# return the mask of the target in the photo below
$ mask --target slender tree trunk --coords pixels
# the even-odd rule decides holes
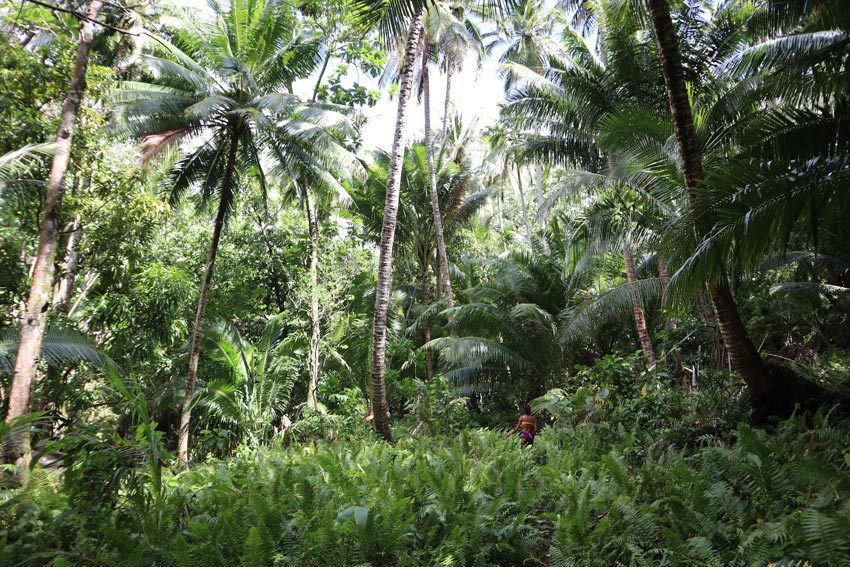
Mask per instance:
[[[505,252],[508,250],[504,241],[504,232],[505,234],[504,225],[503,200],[504,198],[504,184],[498,194],[497,203],[497,207],[499,226],[499,232],[500,238],[503,243],[503,248]],[[504,172],[507,174],[507,171]]]
[[[543,167],[539,163],[536,167],[536,197],[538,206],[537,211],[538,220],[541,231],[541,236],[540,240],[543,251],[547,256],[550,252],[550,250],[545,230],[546,228],[546,224],[545,217],[543,213],[544,205],[544,194],[543,190],[544,180],[544,176]]]
[[[633,301],[633,311],[636,329],[644,355],[646,357],[650,367],[656,365],[656,358],[646,320],[645,314],[639,299],[635,298]],[[627,243],[623,248],[623,254],[625,261],[627,280],[631,285],[637,281],[633,258],[630,247]]]
[[[421,302],[424,310],[427,311],[430,304],[430,267],[426,256],[421,273]],[[426,381],[430,382],[433,378],[434,374],[434,361],[432,349],[425,347],[426,367]],[[431,327],[429,318],[426,315],[423,325],[423,340],[426,345],[431,339]]]
[[[678,45],[678,40],[667,0],[647,0],[658,46],[677,141],[681,157],[687,195],[692,207],[699,209],[697,194],[704,177],[701,154],[694,126]],[[763,361],[748,335],[727,283],[723,281],[711,287],[711,295],[724,343],[730,354],[733,367],[742,377],[756,400],[765,396],[771,387]],[[703,237],[711,227],[702,222],[695,227],[698,237]]]
[[[226,203],[230,200],[233,189],[234,172],[238,146],[239,131],[234,127],[231,134],[229,153],[221,191],[220,200],[214,223],[214,227],[198,301],[189,358],[189,365],[178,436],[178,465],[184,468],[188,466],[189,429],[193,399],[200,356],[200,348],[203,331],[204,316],[218,248],[227,212]]]
[[[531,252],[533,253],[533,244],[531,227],[528,219],[527,208],[522,181],[521,169],[519,164],[516,162],[517,180],[517,185],[521,208],[521,212]]]
[[[440,285],[441,275],[443,272],[442,266],[442,262],[439,254],[436,254],[434,265],[435,279],[435,298],[437,302],[442,301],[442,286]]]
[[[310,261],[309,268],[311,291],[311,331],[309,361],[309,367],[310,376],[307,394],[307,406],[314,409],[318,406],[317,391],[320,370],[319,359],[320,324],[319,315],[318,276],[318,246],[319,234],[316,207],[312,200],[309,188],[305,192],[305,204],[307,211],[310,239]]]
[[[442,137],[444,146],[448,136],[448,122],[450,113],[451,93],[453,73],[453,65],[448,62],[446,73],[446,89],[444,101],[444,110],[442,120]]]
[[[70,309],[75,279],[80,267],[78,246],[82,236],[82,226],[79,216],[75,215],[72,221],[66,224],[64,230],[67,234],[64,255],[59,264],[59,276],[53,288],[52,308],[55,312],[67,315]]]
[[[331,52],[329,51],[325,58],[315,85],[311,99],[312,101],[316,101],[320,86],[328,66],[329,62],[331,58]]]
[[[94,23],[102,5],[101,0],[93,0],[88,5],[87,20],[81,22],[76,57],[68,93],[62,107],[60,124],[56,138],[56,150],[53,157],[39,233],[39,239],[29,296],[21,322],[21,334],[13,372],[6,423],[10,423],[28,412],[32,385],[37,370],[46,322],[46,316],[51,300],[59,218],[77,114],[86,89],[86,75],[90,51],[94,36]],[[22,458],[26,435],[17,433],[11,436],[6,446],[6,460],[24,466]]]
[[[375,306],[372,333],[371,366],[371,403],[375,427],[387,441],[392,441],[386,397],[385,372],[386,346],[386,327],[391,287],[392,265],[392,254],[397,218],[400,185],[410,98],[411,98],[414,67],[425,10],[423,9],[412,20],[406,45],[402,69],[399,81],[399,92],[397,118],[390,160],[378,265]]]
[[[309,371],[310,375],[307,394],[307,406],[315,410],[318,406],[317,391],[320,374],[319,344],[321,335],[319,309],[318,280],[318,256],[319,234],[317,204],[312,201],[310,186],[305,186],[304,198],[307,211],[309,233],[310,237],[310,264],[309,268],[311,287],[310,293],[311,305],[311,332],[309,358]],[[319,89],[331,57],[331,53],[329,50],[316,82],[311,101],[316,102]]]
[[[441,212],[437,190],[430,119],[430,96],[429,73],[427,67],[429,56],[429,50],[426,45],[423,57],[424,122],[425,134],[426,153],[429,177],[429,189],[436,236],[439,268],[437,282],[437,287],[442,289],[448,308],[452,310],[453,304],[452,289],[448,269],[448,265]]]
[[[543,170],[542,166],[538,164],[535,171],[536,177],[536,197],[538,208],[538,219],[541,230],[545,230],[546,224],[544,215],[542,213],[544,206],[544,194],[543,190],[544,178]]]
[[[675,319],[671,317],[667,317],[664,312],[666,308],[667,304],[669,289],[669,281],[670,277],[666,263],[662,258],[658,257],[658,272],[659,276],[662,281],[662,295],[660,305],[660,310],[666,321],[665,323],[668,329],[674,331],[677,329],[677,324]],[[684,376],[685,371],[680,353],[677,349],[673,354],[673,359],[674,369],[677,375]]]

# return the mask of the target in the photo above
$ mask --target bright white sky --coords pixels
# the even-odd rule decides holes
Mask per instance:
[[[503,82],[498,75],[499,64],[496,56],[485,60],[479,70],[471,56],[461,71],[453,76],[452,93],[452,108],[462,116],[464,124],[469,124],[477,119],[479,128],[495,123],[498,116],[499,106],[504,100]],[[388,84],[375,107],[362,109],[368,120],[363,132],[364,149],[381,149],[389,151],[394,133],[397,110],[397,96],[390,101]],[[442,122],[443,106],[445,94],[445,77],[432,68],[431,82],[432,116],[432,128],[439,128]],[[422,105],[414,98],[409,114],[407,140],[424,137],[424,111]],[[294,91],[305,98],[310,98],[318,73],[312,77],[295,83]],[[205,0],[173,0],[176,4],[195,12],[209,10]],[[377,89],[377,81],[361,74],[359,80],[367,89]],[[334,70],[336,64],[332,61],[328,69],[326,77]],[[353,69],[350,74],[352,82],[358,77]]]
[[[465,125],[477,120],[479,127],[495,123],[498,116],[499,106],[504,100],[503,82],[498,75],[498,62],[495,57],[485,61],[479,70],[473,61],[471,57],[462,70],[453,76],[451,97],[453,112],[457,112],[462,116]],[[364,146],[369,149],[381,149],[389,151],[393,137],[397,112],[397,96],[391,100],[386,90],[375,107],[364,110],[368,120],[363,132]],[[432,128],[439,129],[442,120],[445,91],[445,77],[431,69],[431,115]],[[424,132],[424,108],[414,97],[411,108],[407,134],[409,140],[422,137]]]

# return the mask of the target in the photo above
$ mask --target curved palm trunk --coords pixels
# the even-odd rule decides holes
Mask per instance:
[[[181,415],[180,426],[178,437],[178,465],[184,468],[188,466],[189,429],[193,399],[200,356],[200,349],[203,327],[204,316],[216,258],[227,210],[225,204],[229,201],[231,196],[238,145],[238,131],[234,128],[231,135],[229,153],[217,212],[197,307],[189,358],[189,366]]]
[[[671,18],[669,6],[666,0],[647,0],[658,46],[676,136],[681,156],[687,194],[692,205],[696,207],[696,195],[704,176],[699,145],[697,140],[678,47],[678,38]],[[763,397],[772,387],[766,373],[763,361],[747,333],[727,283],[723,282],[711,288],[711,295],[724,343],[729,352],[733,367],[742,377],[756,399]],[[705,234],[708,228],[701,225],[696,227],[698,238]]]
[[[413,18],[406,44],[403,65],[399,83],[398,111],[389,167],[378,266],[375,307],[372,332],[371,369],[371,403],[375,427],[387,441],[392,441],[386,398],[385,373],[386,345],[386,328],[391,286],[392,264],[392,252],[396,227],[405,138],[412,87],[414,67],[425,9]]]
[[[318,285],[318,242],[319,236],[317,216],[315,205],[312,201],[309,189],[305,191],[305,204],[307,211],[310,240],[310,261],[309,268],[311,291],[311,332],[309,358],[309,368],[310,376],[307,393],[307,406],[314,409],[318,406],[317,391],[320,370],[319,363],[319,351],[320,331]]]
[[[21,322],[21,332],[9,396],[9,404],[5,422],[10,423],[28,412],[32,386],[36,374],[46,323],[46,315],[51,299],[60,211],[77,114],[86,89],[85,81],[90,52],[94,36],[94,24],[102,5],[101,0],[93,0],[88,5],[87,20],[81,22],[80,32],[72,78],[67,96],[62,106],[61,119],[56,138],[56,149],[52,162],[39,234],[38,246],[29,295]],[[12,436],[6,446],[6,461],[26,465],[22,460],[27,437],[22,431]]]
[[[430,96],[429,73],[427,69],[428,55],[428,49],[426,46],[423,58],[423,80],[424,102],[424,121],[426,154],[429,177],[429,189],[434,223],[435,227],[438,257],[438,276],[436,285],[443,291],[448,308],[452,310],[453,304],[452,289],[449,274],[441,211],[437,192],[430,121]]]
[[[636,329],[642,349],[650,367],[656,366],[656,356],[652,344],[644,311],[638,298],[633,299],[633,312]],[[627,280],[630,284],[634,284],[637,280],[632,253],[628,244],[623,247],[623,254],[626,268]]]

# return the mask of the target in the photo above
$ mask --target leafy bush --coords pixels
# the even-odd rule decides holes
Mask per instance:
[[[212,460],[188,472],[163,476],[163,501],[155,507],[150,491],[137,491],[148,498],[132,497],[126,482],[108,506],[91,513],[94,490],[82,494],[80,472],[109,469],[115,462],[102,456],[110,448],[119,456],[129,449],[103,442],[89,446],[92,463],[68,470],[64,487],[37,469],[35,482],[4,495],[0,558],[8,564],[41,565],[52,557],[88,556],[96,563],[195,565],[202,563],[258,565],[515,565],[524,564],[581,565],[643,564],[744,565],[807,560],[817,565],[845,565],[850,554],[850,425],[827,415],[817,416],[810,427],[801,416],[782,423],[772,433],[743,425],[727,434],[705,439],[696,447],[660,442],[676,427],[639,432],[642,418],[619,422],[609,420],[618,410],[598,422],[580,420],[544,430],[531,450],[519,450],[515,439],[487,430],[465,430],[455,437],[402,438],[394,447],[371,439],[349,439],[345,443],[240,451],[229,461]],[[96,476],[97,489],[107,494],[112,489]]]

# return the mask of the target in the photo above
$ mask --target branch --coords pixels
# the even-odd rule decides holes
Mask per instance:
[[[122,29],[88,17],[87,15],[81,14],[73,10],[53,5],[37,0],[22,0],[25,2],[29,2],[47,9],[66,13],[82,21],[87,21],[115,32],[131,36],[138,37],[145,35],[157,39],[146,31],[141,32],[134,32],[130,30]],[[108,2],[102,2],[111,6],[117,6]]]

